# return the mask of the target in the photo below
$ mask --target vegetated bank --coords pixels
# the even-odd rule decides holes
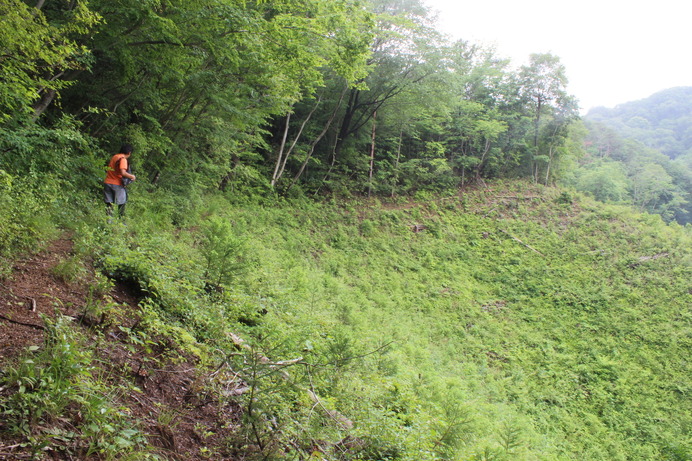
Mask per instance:
[[[690,273],[690,230],[626,208],[604,205],[554,189],[513,181],[448,196],[421,196],[418,201],[345,200],[237,203],[221,195],[207,196],[185,210],[165,197],[142,193],[134,199],[128,224],[109,226],[96,210],[71,223],[75,244],[71,265],[92,264],[104,275],[90,286],[116,284],[138,299],[137,321],[128,320],[94,288],[88,307],[98,326],[80,339],[85,354],[56,366],[70,383],[88,370],[92,388],[63,388],[70,405],[57,412],[49,408],[20,425],[22,411],[54,387],[26,385],[37,373],[28,361],[4,367],[2,411],[8,422],[2,430],[22,443],[41,444],[67,457],[82,453],[106,458],[125,455],[164,459],[181,455],[182,447],[161,445],[185,430],[199,433],[199,446],[185,450],[186,457],[221,459],[561,459],[690,459],[689,436]],[[185,384],[188,402],[159,402],[156,424],[126,407],[144,386],[176,371],[171,363],[195,364],[195,380]],[[97,353],[116,341],[112,333],[142,359],[126,374],[95,372]],[[229,423],[211,428],[177,426],[174,422],[193,417],[203,396],[211,397]],[[92,394],[111,397],[99,402],[105,416],[129,422],[125,435],[102,428],[115,427],[112,419],[82,416]],[[77,340],[63,332],[28,354],[39,364],[37,353]],[[151,433],[158,426],[170,428],[171,434]],[[58,319],[50,331],[65,331]]]

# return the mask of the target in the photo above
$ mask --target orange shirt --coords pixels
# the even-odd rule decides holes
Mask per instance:
[[[104,182],[108,184],[118,185],[122,185],[122,176],[120,172],[121,168],[127,170],[128,166],[128,161],[125,154],[120,153],[114,155],[111,159],[108,166],[107,173],[106,177]]]

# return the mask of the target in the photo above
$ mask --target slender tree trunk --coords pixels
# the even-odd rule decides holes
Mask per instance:
[[[52,102],[58,92],[54,89],[50,89],[43,92],[41,98],[34,106],[34,110],[33,121],[36,121]]]
[[[376,121],[377,111],[373,115],[373,120],[371,142],[370,163],[369,174],[368,195],[369,199],[371,197],[373,176],[374,165],[375,151],[376,127]]]
[[[360,90],[352,89],[350,94],[348,103],[346,109],[337,137],[335,151],[337,156],[341,151],[343,144],[349,133],[352,121],[357,109],[360,94]]]
[[[539,131],[542,105],[542,99],[539,97],[537,101],[537,105],[536,116],[534,122],[534,146],[537,152],[538,146]]]
[[[534,147],[533,158],[531,159],[532,165],[532,174],[534,183],[538,183],[539,180],[538,175],[538,163],[536,159],[538,155],[538,148],[539,132],[541,115],[542,105],[542,98],[539,96],[537,100],[537,104],[536,115],[534,123]]]
[[[549,147],[549,157],[548,164],[546,169],[545,184],[547,187],[549,180],[551,167],[554,159],[556,147],[554,142],[560,127],[556,125],[552,136],[551,143]]]
[[[476,178],[477,180],[481,178],[481,172],[487,155],[489,151],[491,145],[491,141],[489,137],[487,137],[482,155],[478,165],[476,168]]]
[[[291,183],[287,188],[287,192],[293,187],[303,173],[313,153],[316,146],[328,131],[333,121],[334,120],[344,98],[347,87],[342,94],[323,130],[311,144],[309,151],[305,159],[298,172],[294,177]]]
[[[289,128],[290,120],[292,113],[290,110],[286,116],[285,127],[281,143],[279,150],[275,167],[272,177],[271,183],[271,187],[274,187],[278,177],[278,174],[281,163],[286,142]]]
[[[319,96],[316,104],[302,123],[289,149],[284,156],[283,151],[284,146],[283,142],[277,161],[277,167],[278,169],[272,179],[271,184],[272,188],[283,175],[289,157],[301,136],[306,125],[318,107],[321,101],[321,96]],[[287,122],[286,134],[287,136],[288,124],[288,119]]]
[[[43,87],[38,91],[41,93],[41,97],[39,101],[34,104],[34,113],[33,120],[36,121],[40,116],[49,106],[53,101],[57,95],[57,90],[53,89],[47,89]],[[66,73],[65,71],[61,71],[50,78],[49,82],[52,82],[61,79]],[[71,72],[67,78],[71,78],[77,75],[80,72]]]
[[[402,143],[403,133],[403,126],[400,130],[400,134],[398,142],[397,151],[397,155],[395,163],[394,174],[394,180],[392,186],[391,198],[395,196],[395,188],[398,182],[398,177],[400,160]]]
[[[547,187],[549,180],[551,167],[554,155],[554,146],[551,145],[549,149],[549,159],[548,164],[546,168],[545,180],[545,184]]]

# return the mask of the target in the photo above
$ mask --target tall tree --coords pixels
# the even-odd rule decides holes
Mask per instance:
[[[376,16],[377,26],[377,33],[372,46],[372,56],[369,62],[372,71],[364,81],[366,86],[355,87],[349,91],[346,107],[341,118],[336,138],[335,153],[339,154],[348,138],[357,133],[367,125],[378,110],[440,69],[440,57],[436,52],[435,46],[438,42],[439,35],[432,26],[427,8],[418,0],[397,1],[391,0],[373,0],[371,7]]]
[[[508,61],[496,58],[494,50],[459,40],[450,47],[446,67],[450,70],[451,100],[452,105],[445,140],[449,155],[449,160],[461,175],[462,184],[466,182],[469,172],[476,181],[488,173],[488,166],[492,165],[492,170],[497,172],[497,168],[503,161],[504,154],[500,138],[509,128],[511,109],[505,104],[512,96],[506,93],[509,74],[507,69]]]
[[[537,183],[540,178],[539,169],[542,164],[546,170],[546,183],[549,178],[550,167],[557,149],[564,142],[567,133],[564,128],[577,117],[577,107],[575,99],[566,92],[567,80],[565,68],[561,63],[559,57],[549,54],[531,54],[529,65],[522,66],[519,73],[520,93],[525,99],[533,119],[533,128],[531,143],[532,149],[529,161],[532,176]]]

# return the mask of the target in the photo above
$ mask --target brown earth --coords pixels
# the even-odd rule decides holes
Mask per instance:
[[[2,370],[11,366],[31,346],[42,347],[45,332],[43,316],[54,318],[58,315],[67,316],[85,335],[94,354],[94,363],[113,387],[124,384],[130,389],[133,383],[141,392],[122,393],[113,404],[123,408],[147,439],[158,459],[183,460],[209,459],[220,460],[241,460],[244,456],[234,453],[230,441],[239,425],[241,410],[236,403],[221,403],[214,393],[206,390],[207,376],[202,375],[193,356],[179,352],[166,338],[157,338],[145,346],[134,344],[127,333],[137,328],[139,320],[136,293],[123,284],[117,285],[101,300],[117,307],[107,320],[85,316],[85,307],[90,300],[89,280],[66,282],[56,275],[55,265],[71,256],[72,243],[67,236],[54,241],[46,250],[16,262],[11,276],[0,282],[0,403],[16,390],[1,387]],[[25,436],[9,436],[4,421],[0,420],[0,460],[15,460],[32,459],[31,441]],[[63,460],[101,459],[96,455],[86,457],[84,447],[73,441],[55,441],[44,453],[44,459]],[[43,427],[78,431],[79,422],[62,417],[43,423]]]

